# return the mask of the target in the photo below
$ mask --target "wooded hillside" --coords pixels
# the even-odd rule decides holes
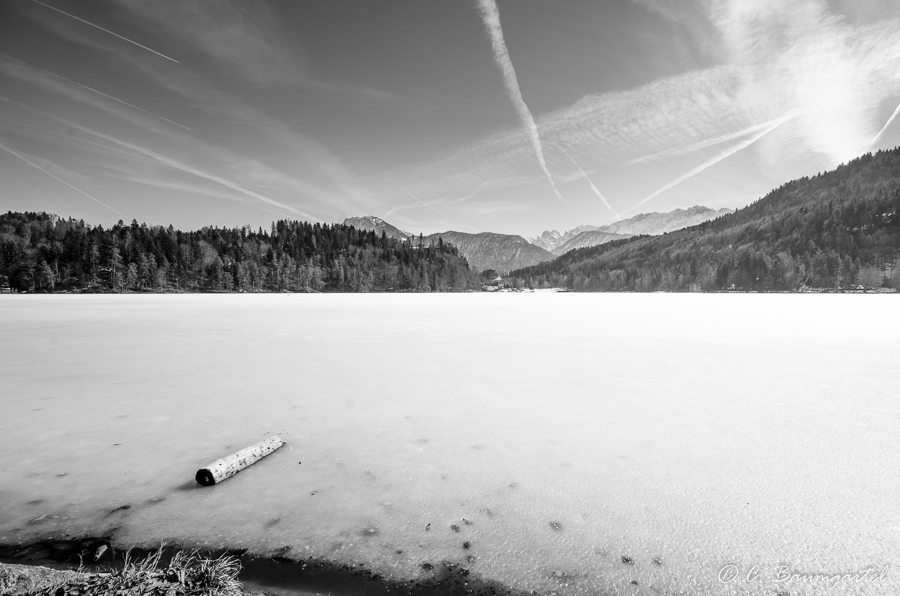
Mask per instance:
[[[511,272],[511,282],[520,287],[563,287],[577,291],[708,291],[729,290],[762,291],[793,291],[806,287],[832,289],[858,286],[900,288],[898,253],[900,246],[900,148],[862,156],[830,172],[789,182],[743,209],[710,221],[660,236],[642,236],[569,252],[553,261]]]
[[[333,225],[283,220],[273,223],[270,230],[204,228],[198,231],[184,232],[167,227],[120,223],[108,229],[43,213],[8,213],[0,215],[0,279],[17,291],[56,291],[63,290],[105,292],[146,291],[225,292],[254,291],[275,292],[462,291],[480,287],[477,277],[455,247],[439,242],[432,245],[417,239],[405,242],[340,224]]]

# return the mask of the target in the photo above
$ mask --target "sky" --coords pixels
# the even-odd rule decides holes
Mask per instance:
[[[789,180],[823,171],[868,152],[900,145],[900,3],[890,0],[461,0],[438,2],[403,0],[0,0],[0,211],[44,211],[107,226],[121,220],[194,229],[211,226],[267,228],[274,219],[298,219],[331,224],[352,216],[375,215],[413,233],[492,231],[526,236],[691,206],[741,208]]]

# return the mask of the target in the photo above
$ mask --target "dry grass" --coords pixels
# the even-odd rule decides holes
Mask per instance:
[[[86,573],[81,570],[74,576],[61,581],[55,581],[36,590],[17,592],[7,592],[0,587],[0,593],[15,593],[30,596],[233,596],[243,596],[242,584],[237,580],[241,567],[239,561],[235,557],[225,556],[214,559],[205,558],[195,551],[190,553],[178,552],[166,567],[161,567],[162,547],[154,554],[136,563],[127,555],[122,569],[106,573]]]

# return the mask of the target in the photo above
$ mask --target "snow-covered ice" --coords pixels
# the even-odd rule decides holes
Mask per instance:
[[[117,545],[171,543],[244,548],[358,563],[396,577],[420,577],[426,562],[452,561],[517,588],[571,594],[814,594],[826,593],[821,582],[775,581],[780,566],[797,573],[871,573],[862,580],[836,580],[828,594],[900,594],[900,527],[900,338],[896,297],[847,295],[504,294],[345,295],[2,296],[0,309],[0,543],[17,543],[44,536],[113,534]],[[205,464],[275,433],[287,446],[214,488],[196,488],[194,472]]]

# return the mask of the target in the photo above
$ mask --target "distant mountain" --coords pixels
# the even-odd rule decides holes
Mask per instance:
[[[518,268],[525,267],[553,259],[553,254],[529,242],[521,236],[486,232],[474,234],[449,231],[444,233],[434,234],[424,237],[424,243],[429,244],[442,238],[444,242],[454,245],[471,266],[481,271],[491,269],[504,273]]]
[[[370,216],[354,217],[346,218],[342,224],[346,226],[352,226],[359,230],[373,231],[380,236],[383,230],[388,238],[403,240],[408,238],[412,235],[398,228],[378,217],[369,215]]]
[[[702,206],[695,206],[687,209],[678,209],[665,213],[650,213],[640,214],[628,219],[603,226],[599,229],[606,232],[633,235],[660,235],[702,223],[734,212],[734,210],[725,208],[717,210]]]
[[[642,235],[568,252],[554,260],[510,273],[513,280],[532,287],[562,287],[578,291],[803,291],[810,288],[856,290],[861,288],[900,289],[900,148],[862,156],[832,171],[786,183],[747,207],[690,227],[655,236]]]
[[[528,239],[532,244],[548,251],[552,251],[561,244],[563,235],[556,230],[547,230],[537,237]]]
[[[696,206],[686,209],[678,209],[665,213],[644,213],[627,219],[603,226],[581,225],[562,234],[555,230],[549,230],[530,240],[535,245],[559,255],[571,249],[597,245],[618,238],[614,237],[607,238],[599,235],[588,236],[578,243],[572,243],[573,239],[585,232],[600,232],[624,236],[641,235],[659,235],[701,223],[732,212],[734,210],[726,209],[716,210],[701,206]],[[565,251],[560,247],[569,244]]]
[[[588,231],[595,231],[601,229],[601,226],[586,225],[582,225],[568,231],[563,234],[555,230],[544,231],[542,235],[528,240],[532,243],[548,251],[553,252],[561,245],[571,240],[583,232]]]
[[[570,238],[551,251],[555,255],[561,255],[573,249],[595,246],[615,240],[631,237],[634,234],[624,234],[612,233],[596,230],[584,231]]]

